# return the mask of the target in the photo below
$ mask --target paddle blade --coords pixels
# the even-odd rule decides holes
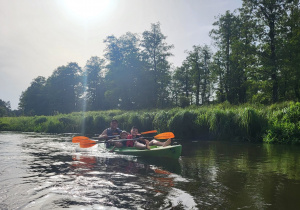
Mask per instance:
[[[80,144],[80,148],[88,148],[93,146],[98,142],[91,140],[83,140],[85,141],[81,141]]]
[[[166,132],[164,133],[159,134],[153,137],[156,139],[166,139],[173,138],[176,136],[171,132]]]
[[[143,135],[144,134],[157,133],[157,130],[152,130],[150,131],[142,132],[141,134]]]
[[[72,143],[80,143],[82,141],[87,140],[90,138],[83,136],[77,136],[72,138]]]

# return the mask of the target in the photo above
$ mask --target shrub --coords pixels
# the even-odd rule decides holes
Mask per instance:
[[[81,133],[84,134],[94,134],[96,132],[95,129],[94,120],[93,116],[87,116],[83,118],[81,125]]]
[[[153,130],[153,122],[155,115],[155,113],[153,112],[145,112],[140,115],[141,131],[146,131]]]
[[[240,126],[242,137],[243,138],[249,141],[260,141],[262,140],[262,136],[264,133],[267,127],[268,122],[267,121],[265,117],[257,110],[253,108],[243,108],[245,109],[241,109],[240,108],[238,121],[240,122]]]
[[[34,123],[35,121],[35,125],[37,125],[47,122],[47,117],[43,116],[44,117],[39,117],[36,119],[35,119]]]
[[[275,112],[271,118],[269,125],[269,130],[268,128],[267,134],[264,138],[264,141],[268,143],[284,143],[299,144],[300,142],[300,102],[294,103],[291,102],[289,107],[286,107],[280,110]]]
[[[47,127],[46,132],[47,133],[62,133],[63,129],[63,124],[60,122],[56,122],[50,121]]]
[[[197,125],[196,123],[197,115],[195,111],[187,110],[183,110],[178,112],[169,120],[169,124],[170,130],[176,133],[176,137],[181,138],[195,138],[197,135]]]
[[[154,118],[153,123],[154,128],[158,130],[158,132],[165,132],[170,130],[169,127],[169,120],[170,120],[172,116],[171,112],[165,111],[160,111],[158,112],[157,112]]]
[[[97,133],[101,134],[103,130],[107,128],[108,126],[108,120],[104,119],[106,118],[104,117],[101,115],[102,116],[97,116],[95,119],[94,126],[95,124],[95,133]]]

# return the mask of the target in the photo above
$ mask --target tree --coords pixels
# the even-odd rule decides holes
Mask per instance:
[[[251,96],[258,92],[257,87],[258,80],[257,76],[258,68],[258,51],[256,46],[257,40],[257,35],[256,24],[250,16],[249,11],[245,8],[240,8],[239,11],[237,26],[238,26],[238,35],[235,41],[232,46],[232,62],[235,66],[237,77],[237,83],[236,83],[238,99],[238,103],[244,103],[251,99]]]
[[[89,59],[86,64],[85,69],[84,75],[84,79],[86,87],[86,97],[87,109],[90,110],[98,110],[105,109],[105,99],[104,95],[106,88],[104,80],[104,78],[105,60],[95,56]]]
[[[213,59],[211,67],[211,76],[213,84],[215,85],[216,101],[222,103],[226,101],[225,86],[225,70],[224,72],[225,66],[225,62],[222,60],[224,56],[221,55],[221,51],[217,51],[213,56]]]
[[[278,66],[279,62],[278,54],[279,48],[282,45],[280,41],[280,32],[279,30],[282,17],[286,15],[285,1],[279,0],[243,0],[243,8],[246,8],[251,16],[256,22],[256,27],[260,30],[257,30],[259,39],[260,57],[261,65],[265,66],[262,70],[265,75],[265,80],[271,82],[271,89],[272,95],[271,99],[273,103],[278,102],[279,76],[279,70]]]
[[[193,50],[191,51],[187,51],[188,55],[186,59],[186,63],[189,67],[191,76],[191,81],[193,82],[193,86],[195,90],[193,91],[196,98],[196,102],[195,100],[196,105],[200,105],[200,98],[201,100],[201,104],[205,104],[209,103],[210,91],[211,93],[210,85],[211,81],[210,76],[211,76],[209,68],[210,59],[212,54],[208,46],[204,45],[205,46],[193,46]]]
[[[49,113],[59,112],[60,113],[68,113],[82,110],[82,103],[80,103],[80,98],[82,97],[83,91],[82,71],[78,64],[74,62],[70,62],[67,66],[62,66],[57,68],[49,78],[48,78],[46,86],[49,102]]]
[[[178,99],[180,99],[180,104],[183,104],[181,103],[184,99],[184,105],[187,105],[187,101],[189,101],[190,100],[185,100],[190,98],[193,91],[192,88],[193,88],[192,75],[191,68],[187,60],[184,60],[184,61],[181,67],[176,68],[173,77],[173,81],[177,86],[178,92],[176,95],[176,104],[178,103]]]
[[[144,31],[142,35],[143,39],[141,40],[142,54],[143,61],[146,63],[146,69],[150,74],[151,84],[154,89],[152,94],[147,96],[153,100],[149,103],[157,107],[164,107],[167,102],[168,94],[167,87],[171,80],[169,69],[170,71],[170,64],[168,58],[173,55],[169,51],[175,46],[171,45],[168,45],[165,41],[167,37],[162,34],[160,27],[160,22],[155,24],[151,24],[151,31]]]
[[[219,56],[218,62],[223,62],[223,65],[219,65],[219,67],[223,67],[222,71],[224,71],[222,79],[222,90],[220,90],[225,97],[230,103],[236,103],[238,98],[238,92],[239,87],[237,83],[240,79],[236,77],[240,74],[237,74],[238,70],[236,65],[238,61],[233,62],[233,47],[236,42],[239,38],[240,21],[238,17],[229,11],[226,11],[225,15],[221,15],[217,21],[213,24],[216,28],[210,32],[210,36],[214,39],[216,47],[218,48],[218,58]]]
[[[283,15],[281,23],[280,31],[282,42],[283,47],[281,47],[278,53],[279,60],[279,64],[280,72],[283,78],[280,82],[279,89],[279,95],[281,95],[284,100],[300,100],[300,87],[299,83],[300,79],[300,47],[299,49],[300,43],[300,4],[299,0],[292,0],[286,2],[285,8],[286,12]]]
[[[145,70],[143,62],[141,59],[140,49],[138,48],[139,44],[139,39],[137,35],[129,32],[119,38],[112,36],[107,37],[104,42],[108,44],[105,50],[105,57],[108,62],[106,75],[105,77],[108,87],[105,93],[106,100],[110,104],[109,108],[118,108],[126,109],[143,108],[149,106],[149,101],[147,96],[149,91],[151,91],[151,87],[148,78],[148,74]]]
[[[218,50],[214,57],[214,75],[218,77],[218,88],[217,92],[218,100],[222,102],[226,100],[233,104],[244,103],[251,98],[247,96],[247,91],[249,95],[251,90],[254,95],[259,90],[253,89],[249,90],[249,83],[248,78],[260,80],[255,78],[258,67],[257,55],[256,28],[256,22],[252,19],[248,8],[241,8],[238,15],[226,11],[225,15],[221,15],[218,20],[214,24],[215,28],[210,32],[210,36],[214,39],[216,46]]]
[[[9,101],[7,102],[4,101],[0,99],[0,117],[6,117],[10,115],[11,110],[11,106]]]
[[[39,76],[32,81],[30,86],[21,94],[19,105],[19,109],[21,109],[25,115],[47,115],[48,113],[48,99],[45,88],[46,82],[46,78],[41,76]]]

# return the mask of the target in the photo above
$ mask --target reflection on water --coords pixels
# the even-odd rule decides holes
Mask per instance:
[[[209,208],[219,208],[224,207],[232,209],[240,208],[261,209],[297,209],[300,205],[300,148],[296,146],[238,143],[216,142],[199,142],[185,144],[185,151],[183,161],[182,176],[193,179],[190,183],[182,188],[194,195],[195,199],[202,201],[201,206]]]
[[[105,209],[109,208],[126,209],[296,209],[300,204],[300,147],[290,146],[238,143],[218,142],[182,142],[183,146],[182,156],[179,160],[157,159],[146,159],[119,155],[106,152],[101,145],[84,150],[78,150],[76,144],[71,144],[71,135],[56,135],[13,133],[0,133],[0,209],[60,209],[64,208],[81,209]]]
[[[112,207],[128,209],[135,209],[139,208],[146,209],[170,208],[180,206],[184,208],[193,209],[195,203],[185,203],[185,198],[193,199],[189,193],[178,189],[176,192],[176,183],[181,181],[183,178],[178,179],[179,175],[173,172],[180,172],[180,165],[178,160],[173,161],[169,161],[167,167],[163,166],[166,161],[152,160],[143,160],[132,157],[116,155],[105,151],[100,148],[96,148],[78,151],[75,144],[70,143],[71,136],[60,136],[29,134],[24,134],[2,133],[0,142],[7,147],[0,150],[6,151],[6,155],[10,156],[7,163],[1,162],[1,166],[8,165],[12,166],[11,172],[17,176],[8,178],[10,175],[2,170],[1,177],[1,189],[4,189],[7,182],[11,185],[5,189],[7,191],[1,190],[1,208],[6,207],[10,209],[22,208],[23,209],[58,209],[63,208],[82,209],[107,208]],[[22,156],[17,160],[13,157],[17,155]],[[10,180],[6,182],[4,177]],[[7,138],[12,138],[8,142]],[[21,192],[18,191],[22,188]]]

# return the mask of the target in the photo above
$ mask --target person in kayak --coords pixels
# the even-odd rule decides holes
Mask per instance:
[[[167,146],[171,144],[171,140],[170,137],[167,141],[163,142],[158,141],[154,139],[149,142],[149,141],[141,137],[138,133],[138,128],[134,126],[133,126],[131,130],[131,135],[127,135],[129,136],[126,138],[131,139],[138,138],[138,140],[136,141],[128,141],[126,142],[126,146],[130,147],[134,147],[133,146],[139,149],[149,149],[150,151],[150,146],[155,145],[159,146],[163,146],[163,147]]]
[[[136,140],[132,140],[126,141],[126,146],[129,147],[135,147],[139,149],[149,149],[150,151],[149,141],[145,139],[142,138],[140,134],[138,134],[138,128],[134,126],[133,126],[130,133],[132,133],[126,137],[128,138],[126,139],[138,139]]]
[[[103,139],[107,140],[112,139],[121,134],[122,130],[118,128],[118,121],[115,119],[113,119],[110,123],[110,127],[106,129],[99,135],[99,139]],[[123,146],[122,142],[111,142],[107,141],[106,143],[106,147],[112,146],[121,147]]]
[[[112,142],[110,143],[114,143],[114,147],[108,152],[113,152],[116,147],[118,148],[122,147],[126,147],[126,142],[128,141],[121,141],[119,142]],[[120,134],[120,136],[113,139],[115,140],[120,139],[125,140],[123,139],[127,139],[128,135],[128,134],[124,129]],[[109,141],[111,141],[110,139]]]

